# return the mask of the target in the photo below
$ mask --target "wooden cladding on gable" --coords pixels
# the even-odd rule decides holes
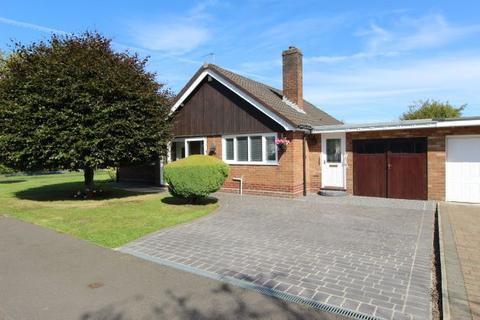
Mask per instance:
[[[191,94],[180,108],[175,112],[173,122],[173,132],[175,137],[188,136],[202,136],[232,134],[257,133],[275,132],[284,131],[281,126],[243,99],[214,79],[207,77]]]

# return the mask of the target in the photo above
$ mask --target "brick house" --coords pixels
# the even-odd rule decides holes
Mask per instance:
[[[298,48],[292,47],[283,52],[283,90],[279,90],[211,64],[204,64],[178,94],[172,109],[174,139],[171,144],[168,162],[194,154],[209,154],[220,158],[231,165],[231,173],[223,187],[224,191],[239,192],[241,187],[244,193],[293,197],[320,192],[344,192],[355,195],[411,199],[420,199],[480,202],[480,117],[445,120],[418,120],[354,125],[344,124],[303,99],[302,53]],[[140,181],[162,184],[162,163],[152,165],[119,168],[119,181]],[[276,145],[276,138],[285,138],[291,142],[283,150]]]

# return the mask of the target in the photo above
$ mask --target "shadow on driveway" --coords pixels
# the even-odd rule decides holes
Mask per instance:
[[[338,316],[317,311],[298,304],[286,302],[260,294],[254,291],[235,287],[227,284],[156,264],[114,251],[96,246],[70,236],[24,222],[0,216],[0,289],[0,318],[13,319],[71,319],[94,320],[161,319],[219,319],[345,319]]]
[[[297,320],[316,319],[344,319],[334,315],[324,314],[311,310],[301,308],[277,299],[269,299],[270,308],[260,308],[254,305],[250,305],[245,299],[243,293],[229,285],[219,283],[216,287],[210,290],[211,299],[230,300],[226,309],[221,306],[208,310],[204,310],[195,305],[195,298],[191,295],[184,295],[178,294],[171,290],[167,290],[165,294],[167,298],[163,303],[150,306],[146,319],[174,319],[189,320],[193,319],[200,320],[255,319],[293,319]],[[82,316],[82,320],[124,320],[131,319],[129,310],[134,309],[135,305],[142,304],[146,298],[142,296],[137,296],[129,300],[107,306],[95,311],[86,313]]]

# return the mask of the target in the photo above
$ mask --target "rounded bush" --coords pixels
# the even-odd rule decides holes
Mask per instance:
[[[186,158],[167,164],[164,168],[164,177],[169,186],[169,191],[173,196],[186,199],[193,202],[206,197],[210,194],[219,190],[228,176],[229,172],[229,166],[221,160],[213,156],[201,155],[193,155]]]

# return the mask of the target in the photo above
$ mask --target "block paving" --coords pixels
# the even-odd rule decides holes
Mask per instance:
[[[457,257],[447,257],[447,259],[454,258],[459,260],[460,270],[463,279],[455,279],[455,281],[463,281],[467,296],[467,302],[470,308],[471,319],[480,320],[480,226],[480,205],[472,205],[448,203],[440,203],[440,209],[445,216],[442,223],[450,224],[453,234],[453,239],[456,249]],[[450,278],[449,270],[447,268],[447,278]]]
[[[123,252],[145,256],[162,261],[167,261],[187,266],[192,269],[247,281],[271,289],[330,305],[355,311],[383,319],[431,319],[431,265],[434,204],[430,202],[393,200],[355,197],[330,198],[313,195],[300,199],[283,199],[267,197],[232,195],[221,193],[216,195],[220,199],[221,207],[217,212],[192,222],[156,232],[120,248]]]

